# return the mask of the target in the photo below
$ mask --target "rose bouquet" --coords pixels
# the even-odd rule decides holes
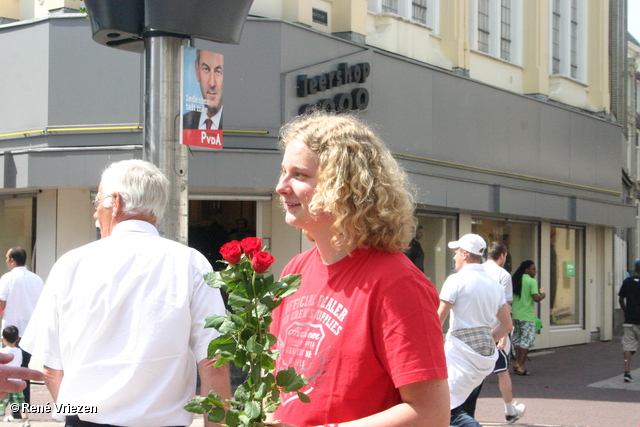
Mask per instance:
[[[208,358],[216,358],[214,366],[219,367],[231,363],[247,373],[247,380],[237,388],[231,400],[227,404],[214,392],[192,399],[185,407],[187,411],[206,415],[209,421],[217,423],[224,421],[226,426],[260,427],[265,425],[266,413],[274,412],[281,403],[280,392],[297,392],[301,401],[309,402],[309,397],[299,391],[307,382],[304,376],[296,373],[293,366],[275,373],[275,361],[279,351],[272,350],[277,338],[269,332],[272,311],[281,304],[283,298],[296,292],[300,285],[300,275],[290,274],[278,281],[274,280],[273,275],[263,275],[275,260],[270,254],[262,250],[262,242],[260,238],[249,237],[240,242],[234,241],[224,244],[220,251],[227,265],[225,270],[204,275],[208,285],[228,293],[228,303],[231,309],[225,316],[213,315],[205,319],[205,327],[213,327],[222,334],[211,342],[208,349]]]

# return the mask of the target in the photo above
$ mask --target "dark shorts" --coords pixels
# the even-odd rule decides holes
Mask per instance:
[[[497,374],[498,373],[503,372],[507,370],[509,365],[509,357],[506,351],[504,349],[502,350],[498,350],[498,357],[493,372]]]

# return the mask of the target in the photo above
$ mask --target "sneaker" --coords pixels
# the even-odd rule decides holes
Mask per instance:
[[[22,421],[22,427],[30,427],[31,425],[28,418],[23,418]]]
[[[511,424],[520,419],[525,414],[525,410],[526,408],[524,404],[518,404],[514,401],[514,406],[516,410],[516,414],[514,415],[510,415],[506,414],[505,416],[507,423]]]
[[[633,380],[630,374],[630,372],[625,372],[623,378],[624,378],[624,382],[628,382],[627,383],[633,382]]]
[[[9,415],[3,418],[3,422],[18,422],[22,421],[21,419],[17,419],[12,416],[13,415]]]

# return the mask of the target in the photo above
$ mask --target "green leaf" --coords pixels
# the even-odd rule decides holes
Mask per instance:
[[[242,295],[238,292],[232,292],[229,296],[228,302],[230,306],[234,307],[243,308],[247,306],[251,301],[249,299]]]
[[[275,344],[277,340],[277,339],[274,334],[269,333],[268,332],[266,337],[267,339],[266,348],[272,348]]]
[[[226,318],[225,320],[219,328],[218,330],[223,334],[234,334],[238,331],[238,327],[230,318]]]
[[[220,352],[217,356],[215,361],[213,365],[213,367],[219,367],[227,365],[230,362],[234,360],[234,354],[229,352]]]
[[[224,282],[224,283],[228,283],[237,281],[241,281],[245,279],[243,273],[234,269],[227,269],[229,270],[225,270],[218,272],[220,276],[220,280]]]
[[[232,408],[228,410],[226,415],[225,422],[229,427],[236,427],[240,425],[239,416],[240,412],[236,409]]]
[[[222,288],[220,287],[227,285],[221,276],[221,272],[216,271],[205,274],[204,277],[206,283],[210,286],[214,288]]]
[[[259,402],[253,401],[251,401],[246,404],[245,408],[245,413],[247,417],[253,420],[261,417],[262,412],[262,408]]]
[[[208,358],[213,358],[216,353],[219,349],[226,349],[228,352],[230,348],[235,348],[236,344],[232,337],[227,335],[221,335],[216,338],[210,342],[208,349]]]
[[[271,396],[267,397],[265,400],[264,408],[265,412],[271,413],[274,412],[281,403],[281,399],[279,390],[277,388],[272,390]]]
[[[240,351],[235,353],[234,362],[236,367],[239,368],[243,368],[247,361],[247,357],[246,353]]]
[[[259,354],[263,352],[264,351],[264,347],[256,342],[257,341],[257,337],[258,336],[254,335],[247,341],[246,347],[248,351],[252,353]]]
[[[244,427],[251,427],[251,419],[242,413],[240,413],[239,418],[240,425]]]
[[[261,305],[257,307],[256,312],[257,310],[257,315],[259,318],[263,318],[271,313],[271,311],[268,307],[264,305]]]
[[[221,397],[212,390],[207,394],[207,399],[212,405],[222,407],[224,406],[224,404]]]
[[[261,369],[265,370],[266,371],[271,371],[275,369],[275,362],[273,358],[271,358],[269,354],[262,354],[260,357],[260,363]]]
[[[274,375],[271,373],[267,373],[263,378],[263,382],[265,383],[268,388],[268,389],[272,389],[276,382]]]
[[[290,392],[297,391],[308,383],[304,376],[296,373],[294,367],[290,367],[279,371],[276,377],[277,385],[283,388],[281,389],[286,392]]]
[[[214,328],[219,331],[220,326],[221,326],[226,319],[226,317],[225,316],[217,315],[211,315],[213,316],[206,317],[205,320],[205,328]]]
[[[286,290],[283,292],[279,292],[276,296],[283,298],[291,295],[297,291],[300,286],[301,282],[301,274],[289,274],[281,279],[280,281],[286,283]]]
[[[197,414],[203,414],[207,412],[206,408],[202,406],[203,398],[199,396],[195,398],[193,398],[190,400],[185,404],[184,409],[189,412]]]
[[[263,278],[263,286],[266,291],[268,289],[273,285],[274,281],[274,276],[271,274]]]
[[[221,407],[215,407],[209,412],[208,417],[207,416],[209,422],[215,423],[219,423],[221,421],[225,418],[225,409]]]
[[[263,382],[260,382],[255,389],[255,393],[254,395],[255,399],[259,399],[261,400],[265,398],[267,394],[268,390],[267,384]]]
[[[235,314],[229,314],[229,316],[228,316],[231,321],[240,328],[244,326],[245,324],[245,322],[242,317]]]
[[[237,387],[235,392],[234,393],[234,399],[235,399],[240,402],[245,402],[249,400],[251,395],[251,393],[250,386],[246,383],[244,383]]]
[[[298,390],[297,394],[301,402],[306,403],[310,403],[311,401],[308,395],[302,392],[299,392]]]

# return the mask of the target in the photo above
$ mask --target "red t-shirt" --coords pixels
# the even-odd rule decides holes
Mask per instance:
[[[276,363],[278,369],[294,366],[297,372],[305,375],[310,384],[304,389],[312,403],[302,403],[295,393],[283,394],[283,404],[275,414],[275,419],[303,427],[351,421],[381,412],[401,402],[398,387],[425,380],[447,378],[442,331],[437,312],[439,297],[435,288],[402,252],[392,253],[369,249],[358,249],[337,263],[327,266],[322,263],[317,248],[296,256],[285,268],[282,274],[297,273],[302,274],[302,285],[295,294],[287,298],[275,312],[271,330],[278,339],[276,346],[281,351]]]

